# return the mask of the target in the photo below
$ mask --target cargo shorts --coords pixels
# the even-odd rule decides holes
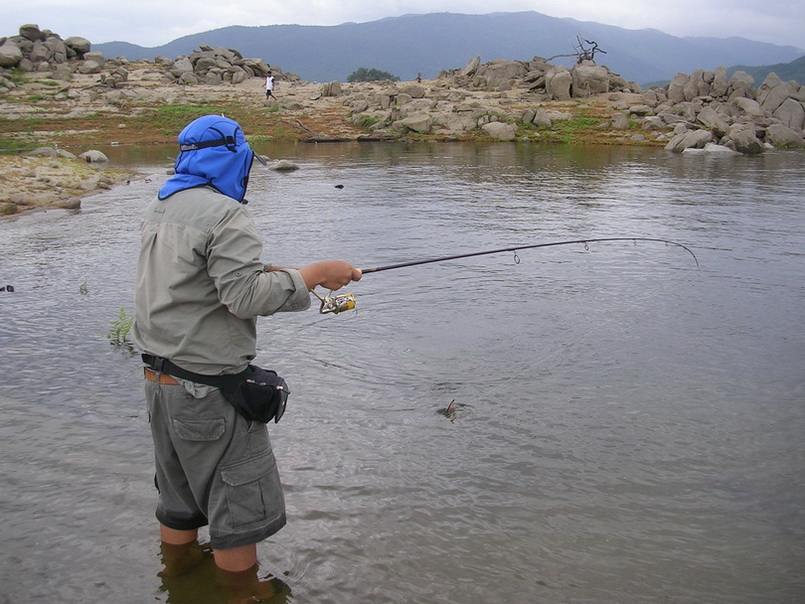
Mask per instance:
[[[145,381],[145,390],[155,454],[156,470],[155,480],[158,492],[156,516],[160,523],[174,530],[190,530],[209,525],[210,543],[214,549],[226,549],[254,544],[276,533],[286,524],[284,497],[275,459],[265,424],[249,421],[239,415],[216,388],[184,381],[179,385],[168,385]]]

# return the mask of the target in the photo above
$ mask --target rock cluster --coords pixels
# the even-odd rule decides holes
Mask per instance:
[[[464,68],[441,72],[434,85],[387,83],[382,90],[375,93],[352,95],[344,102],[349,105],[354,122],[381,131],[387,129],[446,135],[458,135],[480,129],[486,136],[499,140],[515,140],[517,120],[541,126],[550,126],[554,120],[569,119],[569,113],[538,108],[540,101],[566,101],[575,98],[586,98],[603,93],[631,93],[641,90],[639,86],[589,61],[582,62],[571,69],[549,64],[538,56],[529,62],[498,60],[482,64],[479,57],[474,57]],[[535,107],[514,115],[504,109],[508,91],[519,90]],[[482,102],[481,97],[496,97],[503,99],[502,103]]]
[[[674,135],[665,148],[676,153],[691,149],[715,150],[714,144],[739,152],[751,154],[760,153],[768,147],[805,147],[805,87],[794,81],[784,82],[774,73],[769,74],[758,88],[753,88],[754,79],[743,71],[735,72],[728,80],[725,67],[720,67],[713,72],[698,70],[689,75],[678,73],[666,88],[644,91],[643,97],[651,115],[643,118],[650,125],[674,127]]]
[[[535,57],[530,61],[495,60],[481,65],[480,57],[474,57],[464,68],[440,72],[438,79],[449,82],[450,87],[491,92],[501,92],[518,88],[545,95],[549,99],[564,101],[573,98],[584,98],[607,92],[631,92],[640,90],[639,86],[610,71],[607,67],[597,65],[591,61],[584,61],[570,68],[549,63],[546,59]]]
[[[252,77],[266,77],[270,69],[268,64],[262,59],[245,59],[237,50],[225,48],[215,48],[205,45],[200,45],[199,49],[188,56],[180,57],[174,60],[163,57],[155,57],[155,63],[162,65],[169,80],[179,84],[200,84],[217,85],[227,82],[238,84]],[[279,71],[276,67],[272,69]]]
[[[424,133],[459,134],[479,129],[489,137],[501,140],[515,140],[517,120],[541,127],[550,127],[554,121],[570,118],[568,113],[541,107],[544,101],[565,101],[603,95],[618,101],[619,111],[604,127],[625,131],[633,121],[643,130],[656,133],[656,140],[666,141],[668,150],[679,152],[690,149],[722,150],[713,148],[716,144],[730,152],[759,153],[769,147],[805,147],[805,87],[794,81],[784,82],[772,72],[757,89],[752,77],[740,70],[727,79],[725,67],[720,67],[713,72],[698,70],[691,75],[679,74],[666,86],[642,91],[639,86],[588,60],[569,68],[551,65],[539,57],[528,62],[499,60],[484,64],[476,57],[463,68],[441,73],[434,86],[388,83],[375,93],[350,94],[344,103],[350,107],[353,121],[379,132],[391,130]],[[501,102],[495,105],[475,99],[472,91],[484,91],[486,99],[519,89],[532,106],[514,116]]]
[[[0,39],[0,89],[12,89],[16,86],[11,80],[3,75],[3,71],[16,68],[26,72],[48,72],[50,77],[56,80],[70,81],[74,73],[87,74],[99,74],[99,85],[117,88],[124,86],[129,74],[126,68],[128,61],[124,58],[109,60],[99,52],[91,51],[91,42],[81,37],[70,37],[64,40],[57,34],[49,30],[41,30],[38,25],[28,24],[20,27],[18,35]],[[238,84],[252,77],[265,77],[270,69],[265,60],[244,58],[237,50],[201,45],[198,51],[174,60],[159,56],[154,61],[164,72],[166,82],[181,84],[199,84],[218,85],[224,83]],[[274,72],[281,73],[280,69],[273,67]]]
[[[36,25],[21,25],[18,36],[0,37],[0,68],[6,69],[17,68],[27,72],[49,72],[54,79],[69,79],[74,70],[84,73],[99,73],[105,64],[103,54],[91,51],[91,42],[81,37],[72,37],[62,40],[60,36],[48,30],[42,30]],[[13,84],[0,73],[0,87],[12,88]]]

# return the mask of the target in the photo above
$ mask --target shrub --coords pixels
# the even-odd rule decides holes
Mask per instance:
[[[387,72],[378,70],[374,68],[370,69],[361,67],[347,77],[348,83],[379,81],[384,80],[395,81],[399,81],[400,77]]]

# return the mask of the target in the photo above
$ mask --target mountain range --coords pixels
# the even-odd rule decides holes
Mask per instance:
[[[108,57],[124,56],[130,60],[151,59],[159,55],[171,58],[190,54],[202,44],[236,49],[246,58],[263,58],[268,64],[312,82],[345,81],[350,74],[361,67],[378,69],[411,81],[420,73],[425,78],[435,78],[440,71],[463,67],[472,57],[479,56],[483,62],[499,59],[528,60],[536,56],[546,58],[575,53],[578,40],[596,42],[603,53],[596,56],[596,61],[629,80],[641,83],[669,80],[678,72],[689,73],[698,68],[712,70],[719,66],[758,66],[787,63],[805,55],[804,49],[753,41],[743,38],[675,37],[655,29],[631,30],[604,24],[552,17],[531,12],[475,14],[436,13],[395,17],[364,23],[346,23],[335,26],[274,25],[266,26],[231,26],[182,37],[162,46],[148,48],[124,42],[110,42],[92,46]],[[570,65],[572,57],[553,61]]]

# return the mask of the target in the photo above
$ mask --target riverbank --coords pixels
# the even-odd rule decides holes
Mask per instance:
[[[644,91],[601,66],[580,63],[571,70],[555,67],[536,57],[531,62],[493,61],[482,65],[478,56],[461,69],[443,72],[435,79],[412,82],[326,83],[307,82],[278,70],[274,97],[266,99],[261,76],[202,83],[194,74],[194,83],[180,83],[161,62],[108,60],[102,72],[87,73],[72,67],[64,77],[55,72],[17,70],[0,97],[0,153],[23,154],[42,147],[68,150],[75,155],[106,145],[174,144],[178,132],[192,119],[208,113],[222,114],[239,121],[251,142],[402,141],[515,141],[521,143],[633,145],[662,147],[678,152],[714,147],[721,152],[759,153],[768,147],[803,146],[798,84],[781,82],[772,74],[756,91],[749,76],[736,74],[727,81],[723,67],[713,73],[698,71],[690,76],[679,74],[667,88]],[[102,163],[81,174],[86,164],[57,155],[41,162],[0,155],[4,178],[0,180],[0,212],[11,213],[35,207],[79,207],[81,196],[131,176],[105,171]],[[92,179],[101,172],[107,173],[103,179]]]
[[[125,87],[102,86],[97,75],[75,73],[68,82],[60,82],[33,72],[16,77],[16,87],[4,95],[0,104],[0,170],[0,215],[47,207],[78,208],[82,197],[130,179],[133,173],[57,154],[50,157],[31,157],[26,154],[41,147],[68,151],[74,155],[106,145],[172,144],[181,128],[194,118],[207,113],[222,113],[240,122],[250,141],[276,141],[297,143],[331,141],[410,140],[494,140],[480,128],[463,133],[431,126],[427,132],[411,128],[398,129],[394,134],[376,128],[377,120],[362,114],[356,119],[356,106],[387,93],[392,87],[414,100],[449,93],[470,112],[496,113],[501,120],[507,115],[520,115],[536,104],[534,95],[521,89],[499,92],[449,90],[445,83],[437,80],[396,84],[386,83],[326,84],[303,82],[289,76],[278,80],[274,98],[265,100],[261,78],[251,78],[237,85],[178,85],[165,82],[163,74],[150,62],[127,63]],[[666,144],[629,128],[611,129],[612,116],[640,96],[617,93],[577,101],[542,101],[539,106],[557,121],[552,125],[518,124],[516,138],[523,140],[584,144]]]

